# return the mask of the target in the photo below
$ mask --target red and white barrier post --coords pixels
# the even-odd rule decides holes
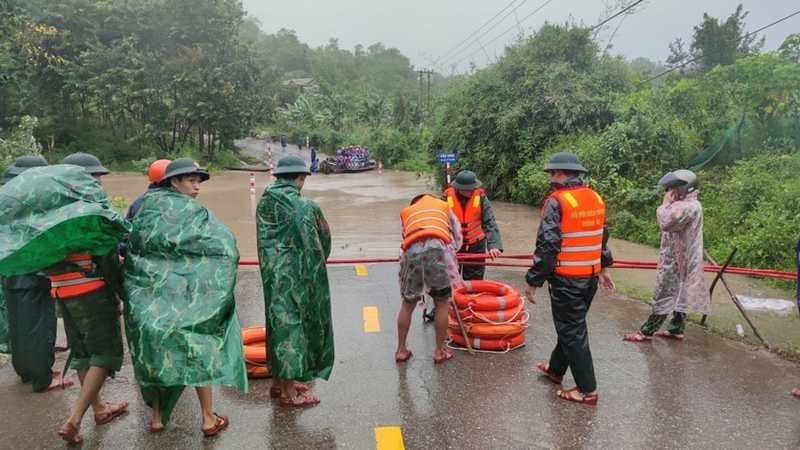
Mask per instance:
[[[272,174],[274,169],[273,164],[271,151],[271,147],[270,146],[268,153],[268,160],[270,171],[271,175]]]
[[[450,187],[451,179],[451,173],[450,162],[447,162],[446,165],[446,170],[447,186]]]
[[[255,194],[255,174],[254,172],[250,172],[250,192],[251,194]]]
[[[379,171],[379,175],[382,175],[382,161],[379,161],[378,166]]]

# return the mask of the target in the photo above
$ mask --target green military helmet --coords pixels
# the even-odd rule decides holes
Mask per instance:
[[[482,186],[482,182],[478,180],[477,176],[474,172],[467,170],[463,170],[457,174],[454,180],[451,185],[454,189],[463,190],[473,190],[478,188]]]
[[[273,171],[273,175],[288,174],[302,174],[311,175],[311,171],[306,166],[305,161],[299,155],[293,154],[285,155],[278,161],[276,169]]]
[[[200,181],[202,182],[210,179],[210,175],[206,169],[201,167],[196,161],[190,158],[177,158],[167,165],[164,176],[161,178],[160,185],[164,186],[168,185],[167,181],[170,178],[181,175],[195,174],[200,176]]]
[[[577,155],[570,152],[558,152],[552,156],[545,168],[543,170],[544,172],[548,172],[552,170],[564,170],[585,173],[587,171],[582,165]]]
[[[86,153],[79,152],[66,156],[61,162],[61,164],[69,164],[83,167],[92,175],[105,175],[110,174],[110,171],[104,167],[102,165],[98,158],[93,155]]]
[[[47,161],[43,157],[36,155],[27,155],[18,158],[13,165],[8,168],[9,179],[3,182],[4,184],[14,177],[28,169],[34,167],[48,166]]]
[[[3,173],[2,177],[0,180],[0,185],[4,185],[10,181],[15,177],[15,175],[11,175],[10,172],[13,166],[5,169]]]

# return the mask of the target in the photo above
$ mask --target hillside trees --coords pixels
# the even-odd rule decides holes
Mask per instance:
[[[526,163],[535,159],[560,136],[587,128],[600,130],[614,121],[611,106],[615,95],[630,91],[635,76],[621,59],[598,55],[597,45],[591,40],[587,29],[568,26],[545,25],[524,43],[518,46],[507,48],[506,53],[496,64],[452,85],[437,106],[436,126],[433,130],[429,150],[432,156],[440,152],[457,152],[459,159],[455,169],[469,169],[475,171],[495,198],[510,199],[512,186],[518,170]]]

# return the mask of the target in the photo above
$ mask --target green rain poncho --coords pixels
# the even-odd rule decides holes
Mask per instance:
[[[0,353],[9,353],[8,317],[7,314],[5,293],[2,287],[3,281],[3,277],[0,277]]]
[[[241,330],[235,308],[234,293],[239,255],[233,233],[191,197],[170,188],[163,188],[146,195],[134,220],[123,270],[127,301],[124,308],[126,333],[135,375],[145,401],[149,406],[158,397],[164,425],[185,387],[234,386],[246,394],[248,389]]]
[[[329,227],[319,207],[313,201],[301,196],[298,186],[294,180],[279,179],[267,188],[259,203],[256,216],[258,252],[265,300],[268,356],[267,363],[270,373],[276,378],[309,381],[317,377],[328,380],[334,363],[334,350],[330,295],[326,265],[326,260],[331,250],[331,239]]]
[[[114,210],[109,197],[100,184],[82,167],[71,165],[57,165],[27,169],[0,189],[0,209],[2,216],[0,223],[0,275],[17,275],[36,272],[63,260],[70,254],[105,255],[119,244],[130,229],[130,225],[123,216]]]

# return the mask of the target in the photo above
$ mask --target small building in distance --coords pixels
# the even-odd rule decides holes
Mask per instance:
[[[312,78],[301,78],[297,79],[292,79],[283,81],[283,86],[299,86],[301,94],[304,92],[304,88],[309,87],[315,87],[317,82]]]

